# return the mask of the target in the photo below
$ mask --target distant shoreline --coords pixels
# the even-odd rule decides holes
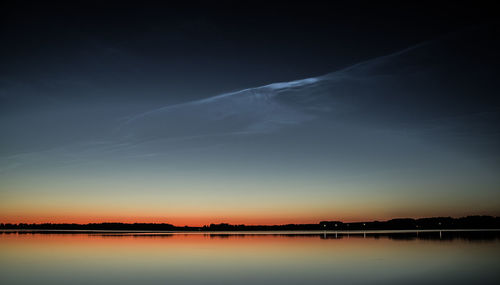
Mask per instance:
[[[322,231],[316,230],[266,230],[242,231],[244,230],[236,231],[184,231],[180,230],[168,231],[152,231],[130,230],[67,230],[59,229],[61,230],[53,229],[0,229],[0,232],[5,233],[57,233],[62,234],[66,233],[70,234],[87,233],[105,234],[109,233],[124,234],[199,234],[226,234],[242,235],[253,234],[258,235],[290,233],[295,234],[349,234],[353,235],[360,234],[395,234],[399,233],[403,234],[408,233],[425,233],[454,232],[500,232],[500,228],[493,229],[444,229],[408,230],[360,230],[344,231],[326,230]]]
[[[314,224],[258,225],[236,225],[224,223],[206,225],[201,227],[186,226],[181,227],[166,223],[91,223],[87,224],[65,223],[51,223],[33,224],[21,223],[17,224],[5,223],[0,223],[0,230],[39,230],[70,231],[122,231],[129,232],[133,231],[158,232],[214,232],[229,231],[236,232],[243,231],[247,232],[256,231],[320,231],[347,232],[360,231],[364,232],[369,231],[401,231],[450,230],[455,230],[500,229],[500,217],[484,216],[469,216],[460,218],[444,217],[422,218],[418,219],[408,218],[401,218],[384,221],[351,222],[333,221],[324,221]]]
[[[0,230],[0,237],[8,238],[12,236],[16,238],[21,237],[51,236],[97,238],[152,238],[156,239],[187,238],[199,237],[211,239],[218,239],[235,238],[239,239],[250,238],[301,238],[326,240],[357,239],[386,239],[398,241],[444,241],[461,240],[471,242],[475,242],[496,241],[500,240],[500,229],[447,229],[441,230],[437,229],[429,230],[371,230],[361,231],[357,230],[349,231],[306,231],[302,230],[290,231],[268,231],[264,230],[258,231],[135,231],[113,230],[39,230],[21,229],[19,230]]]

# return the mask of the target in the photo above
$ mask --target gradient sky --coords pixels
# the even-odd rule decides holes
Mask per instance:
[[[0,7],[0,176],[0,222],[167,222],[179,225],[200,225],[216,222],[259,224],[318,222],[322,220],[365,220],[446,215],[500,214],[500,171],[499,28],[491,7],[449,3],[426,5],[419,2],[371,4],[360,2],[336,4],[274,2],[270,4],[252,2],[236,5],[229,2],[168,4],[121,1],[76,1],[69,4],[64,1],[3,1]]]

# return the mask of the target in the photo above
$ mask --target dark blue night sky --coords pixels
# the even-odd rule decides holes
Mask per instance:
[[[7,1],[1,5],[0,112],[0,220],[12,222],[71,221],[172,221],[176,223],[202,224],[213,221],[259,223],[314,222],[323,219],[358,220],[410,216],[500,214],[500,172],[499,27],[490,8],[450,2],[424,8],[411,4],[349,2],[340,4],[275,2],[271,4],[226,2],[174,4],[84,1],[69,5],[64,2]]]

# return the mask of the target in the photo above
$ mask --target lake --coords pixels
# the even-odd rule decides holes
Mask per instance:
[[[115,232],[52,232],[2,231],[0,235],[0,284],[7,284],[438,284],[500,284],[500,231],[367,232],[311,232],[201,233],[137,233]]]

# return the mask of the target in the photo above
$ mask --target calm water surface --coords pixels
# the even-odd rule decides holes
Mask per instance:
[[[500,284],[500,236],[498,232],[468,234],[454,233],[411,233],[364,233],[321,233],[311,234],[299,233],[233,234],[229,233],[195,234],[81,233],[36,233],[0,232],[0,284],[437,284]]]

